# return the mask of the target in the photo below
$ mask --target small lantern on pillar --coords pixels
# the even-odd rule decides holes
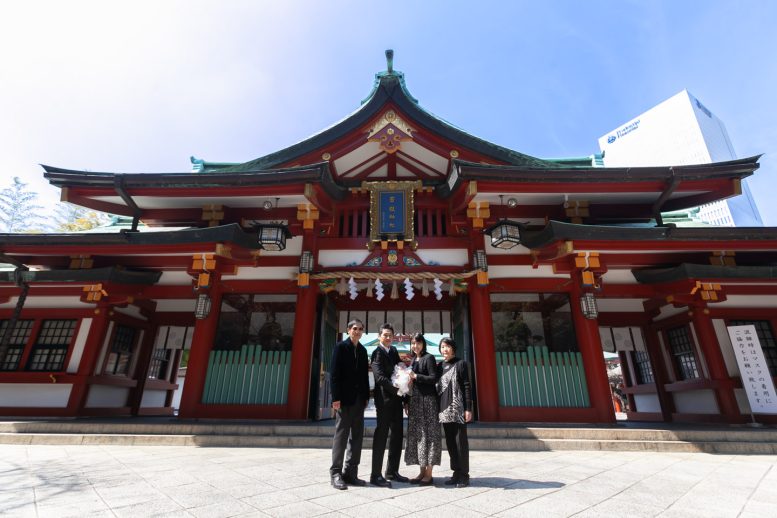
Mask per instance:
[[[258,233],[259,246],[264,249],[270,251],[281,251],[285,249],[286,245],[286,239],[292,237],[292,234],[286,226],[278,223],[272,223],[270,224],[260,224],[256,226]]]
[[[596,299],[593,293],[587,292],[581,296],[580,301],[581,309],[583,314],[586,319],[596,319],[598,316],[598,309]]]
[[[484,272],[488,271],[488,267],[486,253],[484,250],[476,250],[473,255],[473,264],[475,268],[480,270]]]
[[[195,319],[201,320],[207,318],[210,312],[212,303],[209,295],[205,293],[200,293],[202,294],[198,294],[195,305]]]

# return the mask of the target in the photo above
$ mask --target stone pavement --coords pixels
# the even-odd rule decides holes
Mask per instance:
[[[517,452],[477,451],[471,453],[472,486],[455,490],[441,484],[449,472],[445,453],[443,457],[444,466],[435,470],[436,487],[418,487],[397,483],[393,489],[368,487],[336,491],[329,484],[330,451],[323,449],[233,448],[206,448],[171,446],[48,446],[0,445],[0,515],[13,517],[172,516],[220,517],[237,516],[330,516],[367,517],[421,516],[466,518],[470,516],[583,517],[776,517],[777,509],[777,456],[715,455],[700,453],[609,452],[594,451]],[[366,478],[370,453],[364,450],[361,477]],[[402,466],[403,474],[413,476],[418,468]]]

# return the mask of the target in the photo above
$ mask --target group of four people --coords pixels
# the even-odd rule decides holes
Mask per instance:
[[[379,344],[370,358],[375,384],[374,393],[377,421],[373,439],[370,484],[381,487],[391,487],[391,481],[427,485],[433,485],[432,469],[441,462],[441,424],[444,431],[453,475],[445,484],[460,487],[469,486],[469,453],[466,424],[472,420],[472,396],[467,363],[456,357],[456,344],[451,338],[444,338],[439,342],[443,360],[438,366],[433,355],[426,351],[426,342],[422,334],[414,334],[411,346],[413,358],[409,375],[412,385],[410,396],[400,396],[392,381],[395,366],[403,361],[393,345],[394,329],[390,324],[383,324],[379,331]],[[366,349],[359,341],[364,331],[364,324],[357,319],[348,322],[346,339],[336,344],[331,361],[331,391],[336,420],[330,472],[332,486],[338,489],[347,489],[347,485],[365,486],[366,482],[358,478],[364,428],[364,411],[369,400],[368,358]],[[407,465],[420,465],[420,474],[411,480],[398,473],[403,441],[403,409],[407,412],[409,420],[405,461]],[[381,472],[387,439],[389,443],[389,454],[384,478]]]

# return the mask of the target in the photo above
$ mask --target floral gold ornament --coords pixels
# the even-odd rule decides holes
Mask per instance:
[[[382,150],[388,154],[392,154],[399,150],[402,142],[408,140],[412,140],[412,134],[415,130],[412,128],[400,117],[392,110],[388,110],[373,125],[368,132],[368,141],[377,142]]]

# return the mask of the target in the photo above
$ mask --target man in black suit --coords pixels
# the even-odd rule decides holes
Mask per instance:
[[[382,487],[391,487],[390,479],[399,482],[408,482],[408,478],[403,476],[398,473],[403,439],[403,399],[398,394],[397,388],[393,386],[391,379],[395,366],[401,361],[396,348],[392,346],[394,330],[390,324],[382,324],[379,333],[379,343],[372,355],[371,362],[375,384],[374,391],[374,398],[377,415],[377,423],[373,438],[371,484]],[[381,474],[385,449],[390,430],[389,452],[385,479]]]
[[[368,359],[366,349],[359,341],[364,331],[364,324],[357,318],[348,323],[347,330],[348,338],[336,344],[332,355],[330,385],[336,419],[332,453],[332,465],[330,469],[331,484],[337,490],[347,490],[347,484],[363,486],[367,483],[357,477],[362,448],[364,427],[364,411],[369,399]],[[345,465],[342,464],[345,455]]]

